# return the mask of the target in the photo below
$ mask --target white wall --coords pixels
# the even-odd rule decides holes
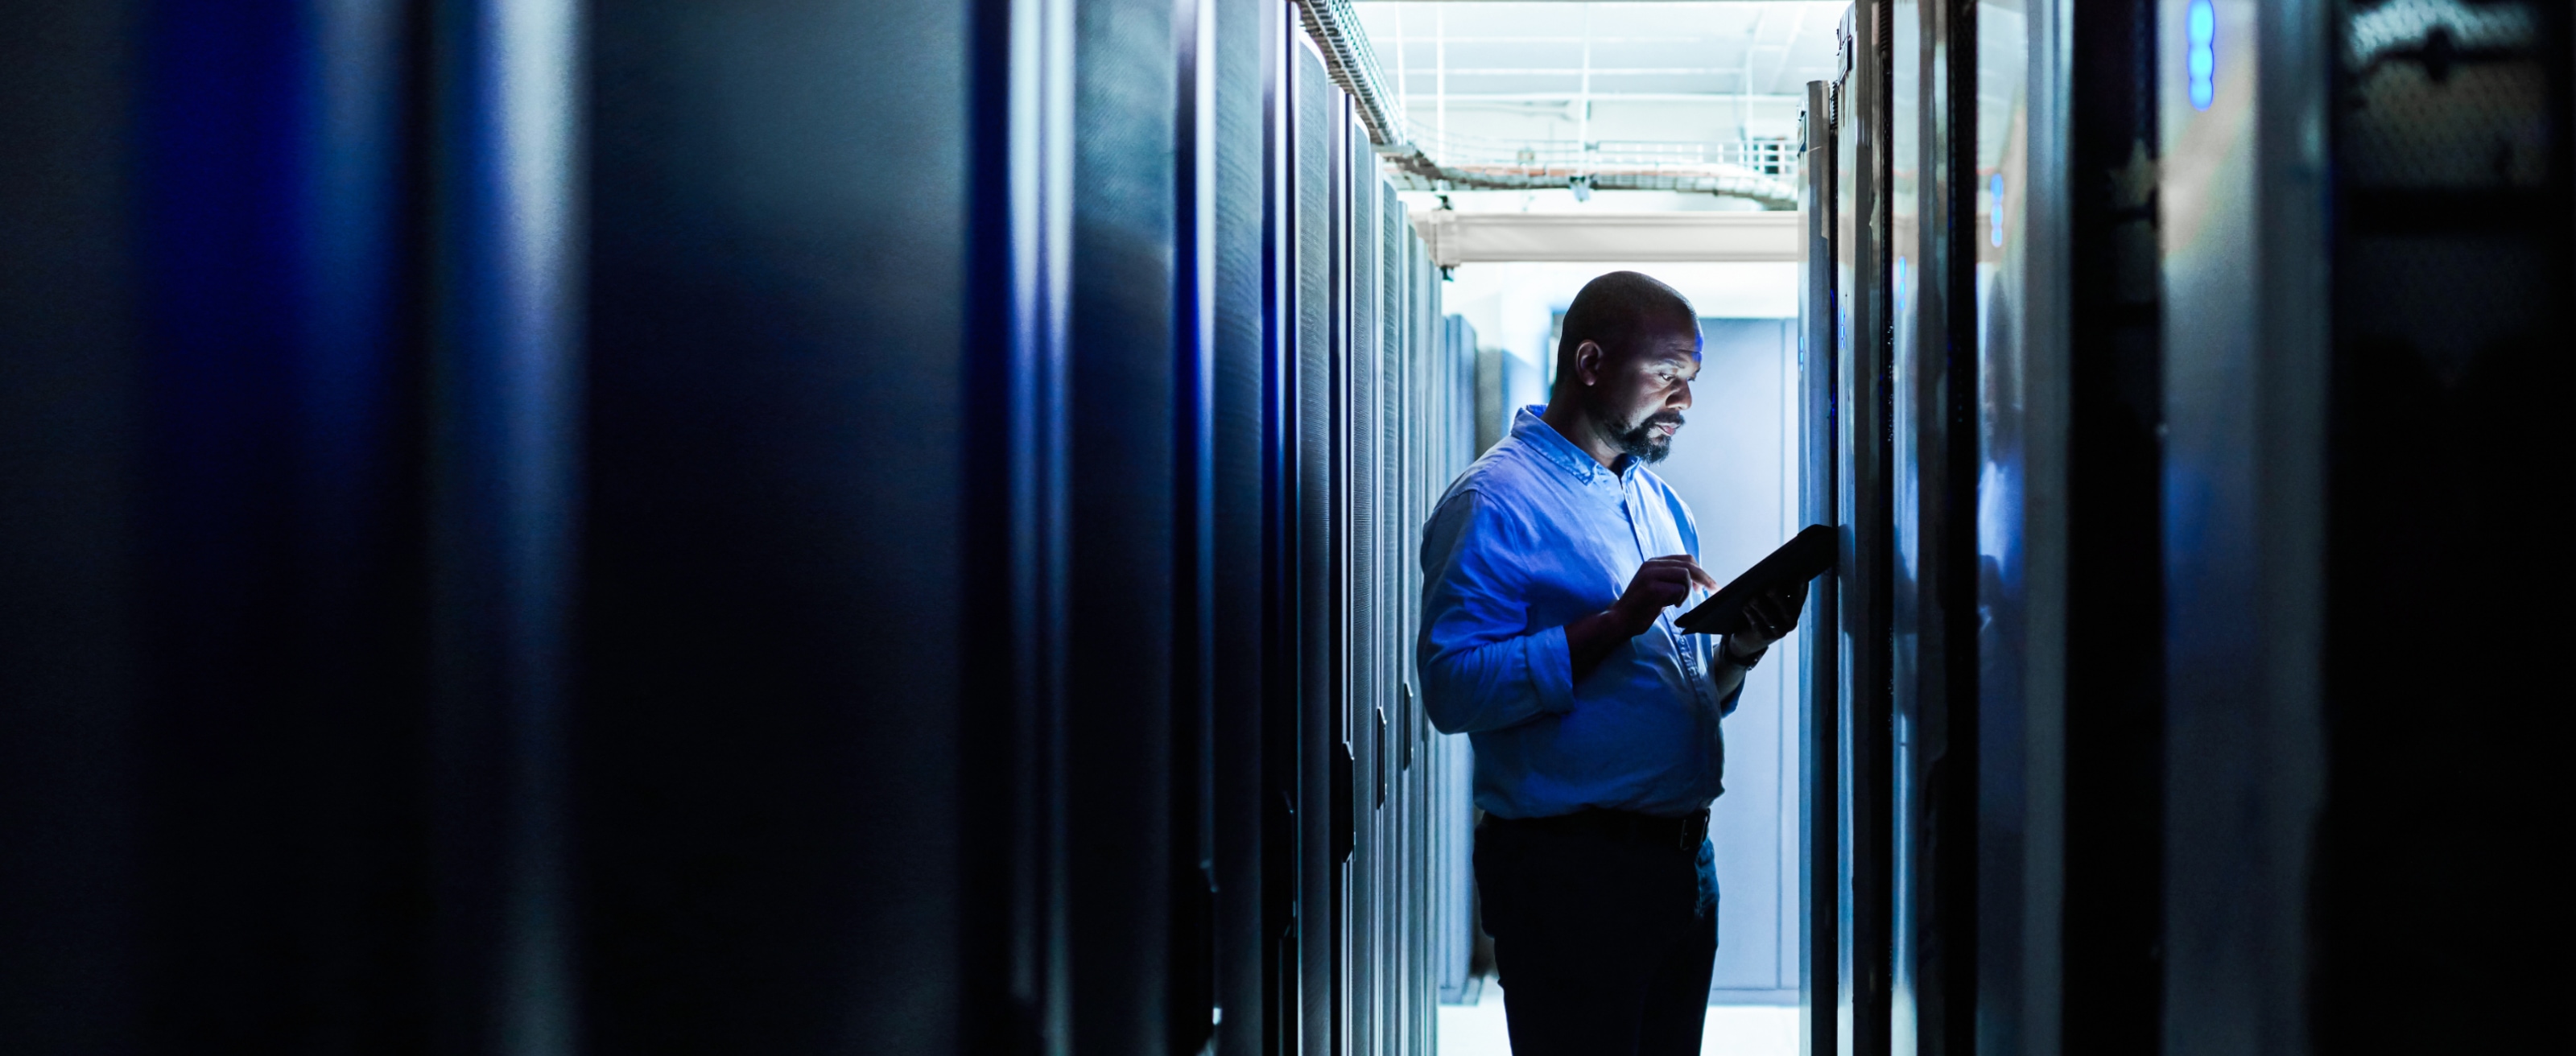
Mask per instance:
[[[1673,454],[1653,468],[1689,503],[1700,530],[1702,564],[1722,582],[1734,578],[1796,531],[1796,320],[1770,319],[1703,319],[1704,363],[1685,427],[1675,436]],[[1712,834],[1721,889],[1720,944],[1713,981],[1713,1001],[1793,1003],[1796,995],[1798,725],[1794,692],[1798,662],[1794,637],[1775,646],[1749,676],[1737,709],[1722,725],[1727,747],[1726,793],[1712,806]]]

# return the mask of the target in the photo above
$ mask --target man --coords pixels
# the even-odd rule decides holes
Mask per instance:
[[[1716,883],[1706,833],[1709,803],[1723,790],[1719,718],[1734,707],[1746,672],[1795,624],[1805,586],[1757,599],[1748,612],[1749,630],[1720,640],[1681,633],[1673,622],[1695,590],[1720,585],[1695,563],[1696,527],[1684,502],[1645,466],[1662,458],[1683,421],[1701,358],[1695,311],[1677,291],[1638,272],[1610,272],[1585,285],[1566,312],[1550,403],[1520,411],[1510,434],[1451,485],[1424,532],[1425,599],[1418,655],[1427,712],[1440,729],[1473,737],[1476,801],[1486,814],[1476,833],[1475,868],[1485,927],[1493,938],[1516,1056],[1697,1053],[1716,946]]]

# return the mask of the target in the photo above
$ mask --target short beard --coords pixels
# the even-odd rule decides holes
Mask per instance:
[[[1611,431],[1609,438],[1613,447],[1627,455],[1649,465],[1660,461],[1670,454],[1671,436],[1655,433],[1655,426],[1669,423],[1677,429],[1684,423],[1684,416],[1678,412],[1667,411],[1653,414],[1626,427]]]

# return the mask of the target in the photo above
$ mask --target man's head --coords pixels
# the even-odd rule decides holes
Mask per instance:
[[[1549,417],[1552,422],[1568,421],[1595,434],[1591,438],[1569,437],[1588,449],[1593,438],[1617,452],[1651,463],[1664,457],[1691,401],[1690,384],[1700,370],[1700,337],[1693,308],[1676,290],[1642,273],[1622,271],[1600,275],[1580,290],[1564,316]]]

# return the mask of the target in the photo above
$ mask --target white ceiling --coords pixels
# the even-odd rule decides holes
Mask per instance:
[[[1806,81],[1829,78],[1835,52],[1835,29],[1847,2],[1633,2],[1627,3],[1431,2],[1354,3],[1380,61],[1412,110],[1445,93],[1452,105],[1475,100],[1522,101],[1649,96],[1802,97]]]
[[[1640,165],[1751,164],[1775,177],[1793,176],[1779,166],[1783,148],[1797,136],[1807,81],[1831,78],[1836,60],[1836,29],[1849,3],[1776,0],[1580,3],[1515,0],[1384,0],[1352,4],[1415,145],[1443,164],[1522,162],[1615,169]],[[1702,194],[1618,190],[1594,196],[1544,191],[1458,192],[1443,201],[1465,210],[1603,209],[1624,211],[1727,208],[1746,204]]]

